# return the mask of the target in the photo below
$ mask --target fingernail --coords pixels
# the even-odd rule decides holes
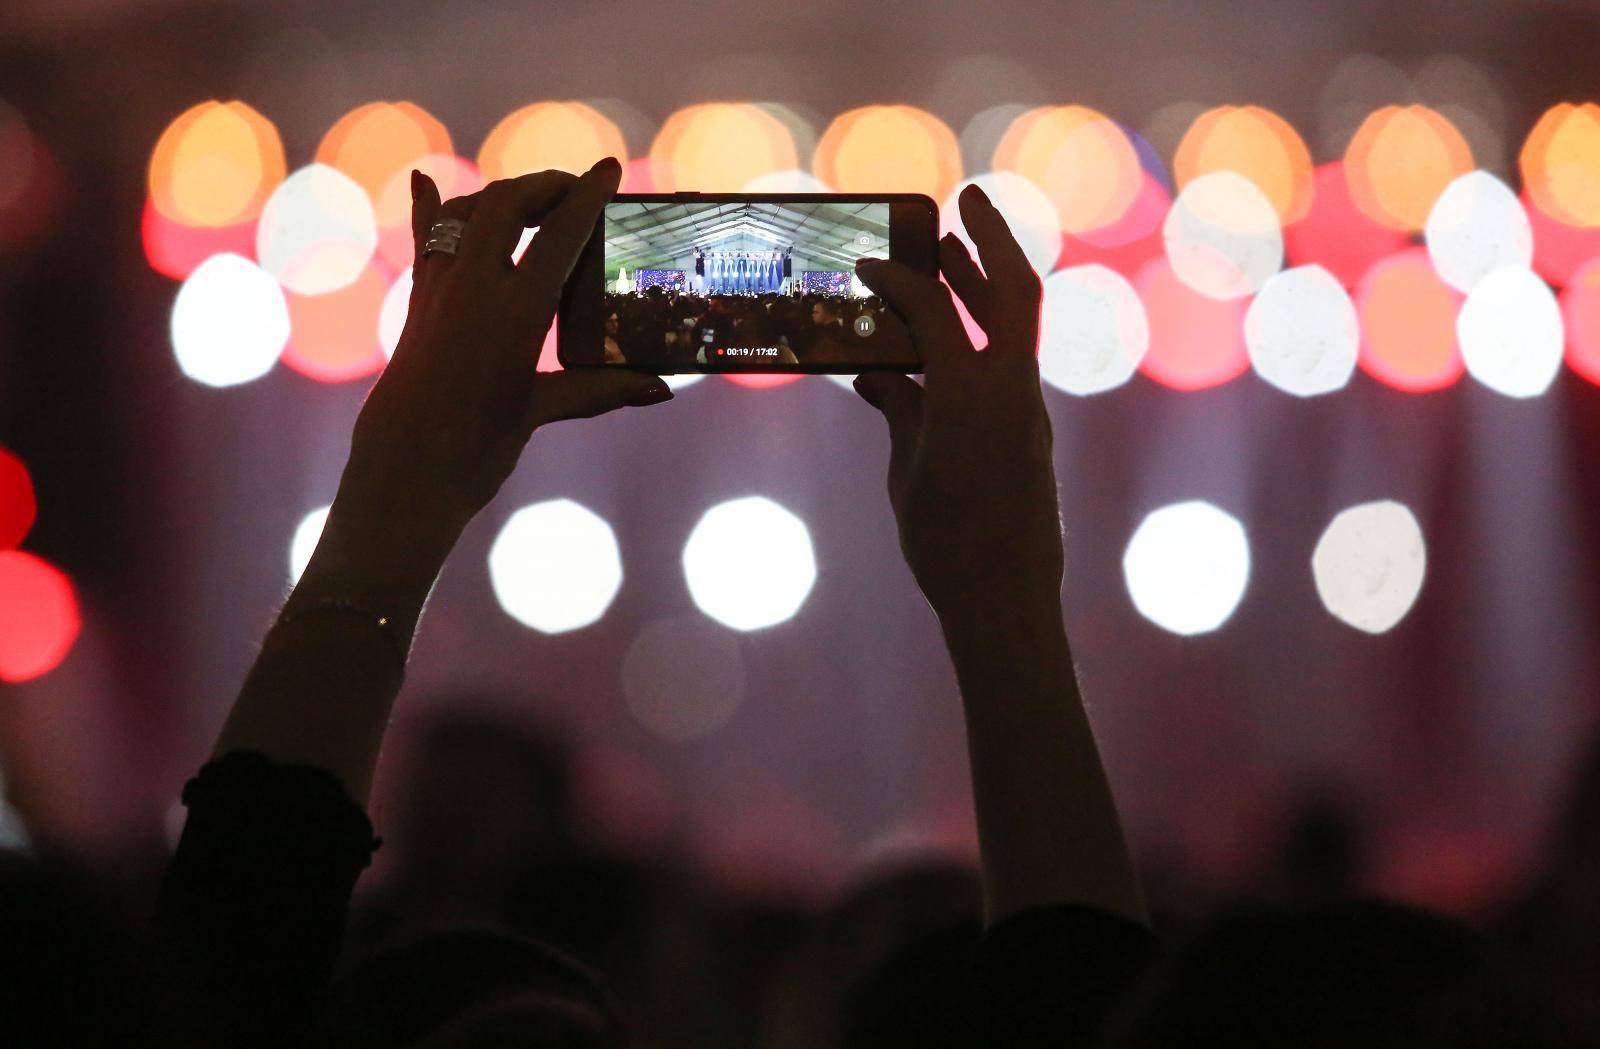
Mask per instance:
[[[864,376],[857,376],[853,383],[853,387],[860,397],[875,408],[880,407],[874,396],[869,391],[869,387],[864,386],[862,382]]]
[[[416,201],[420,195],[422,183],[422,175],[419,169],[413,169],[411,173],[410,183],[412,200]]]
[[[964,255],[970,255],[964,242],[952,232],[945,234],[941,240],[949,245],[950,247]]]
[[[856,259],[855,267],[858,269],[880,265],[884,260],[880,258],[868,256]]]
[[[620,161],[614,156],[609,156],[602,159],[595,164],[591,170],[600,170],[604,168],[611,167],[620,170],[621,166]]]
[[[989,203],[990,199],[981,187],[976,183],[971,183],[961,192],[964,194],[971,194],[983,202]]]
[[[674,393],[664,384],[659,384],[642,390],[626,401],[629,406],[641,407],[661,403],[674,398]]]

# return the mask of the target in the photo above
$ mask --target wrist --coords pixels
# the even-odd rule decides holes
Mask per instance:
[[[401,621],[415,617],[460,533],[461,526],[445,520],[401,513],[379,513],[341,493],[332,506],[315,551],[290,598],[289,608],[330,598],[354,602]]]

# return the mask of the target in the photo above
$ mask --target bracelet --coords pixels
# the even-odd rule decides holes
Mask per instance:
[[[275,625],[282,627],[316,614],[339,614],[357,617],[375,626],[394,655],[399,667],[403,673],[408,657],[407,646],[397,634],[389,617],[377,614],[358,604],[341,598],[325,598],[318,600],[303,608],[281,613]]]

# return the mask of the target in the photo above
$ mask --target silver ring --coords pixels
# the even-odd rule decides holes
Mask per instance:
[[[422,253],[424,257],[435,252],[452,255],[457,253],[462,233],[466,225],[465,220],[455,219],[443,219],[434,223],[429,231],[428,237],[424,244]]]

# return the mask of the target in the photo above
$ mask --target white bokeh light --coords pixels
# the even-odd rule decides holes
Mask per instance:
[[[960,219],[959,194],[968,184],[976,184],[987,196],[1003,217],[1032,266],[1041,274],[1049,273],[1061,251],[1061,236],[1058,212],[1048,196],[1033,182],[1013,172],[999,171],[980,174],[961,182],[942,205],[941,220],[947,231],[954,232],[966,246],[975,261],[980,254]]]
[[[1343,389],[1356,367],[1360,337],[1357,312],[1351,298],[1338,280],[1317,264],[1289,269],[1271,277],[1252,301],[1245,318],[1244,335],[1252,365],[1260,377],[1277,388],[1297,396],[1308,397]]]
[[[1138,294],[1125,278],[1101,264],[1086,264],[1055,272],[1043,281],[1039,364],[1042,379],[1058,389],[1080,395],[1100,393],[1128,382],[1150,346],[1149,322]]]
[[[775,625],[792,617],[811,592],[817,572],[812,543],[804,523],[791,512],[764,497],[754,496],[724,502],[709,509],[692,530],[683,552],[683,568],[692,599],[705,614],[731,628],[748,631]]]
[[[407,268],[395,280],[382,302],[378,317],[378,342],[386,358],[391,358],[403,332],[409,309],[409,301],[413,286],[413,269]]]
[[[812,173],[794,169],[780,171],[770,172],[754,177],[744,185],[742,192],[749,193],[830,193],[835,191]]]
[[[669,740],[684,740],[705,736],[728,722],[745,697],[746,675],[738,638],[698,615],[670,616],[650,623],[631,643],[622,662],[621,674],[626,702],[633,716],[650,731]]]
[[[250,381],[268,373],[280,356],[290,336],[290,319],[284,294],[272,277],[250,261],[236,254],[217,254],[203,261],[182,284],[175,300],[170,323],[171,340],[178,365],[187,377],[207,385],[221,387]]]
[[[671,374],[660,376],[669,388],[675,391],[697,383],[706,377],[704,373],[684,373],[680,374]]]
[[[1549,286],[1530,269],[1507,267],[1493,272],[1479,280],[1464,302],[1456,318],[1457,339],[1468,372],[1478,381],[1504,395],[1522,399],[1545,393],[1561,367],[1564,338],[1564,325],[1560,307]]]
[[[323,506],[306,514],[297,526],[292,537],[289,552],[289,573],[291,585],[297,583],[312,556],[321,537],[330,510],[330,506]]]
[[[1312,557],[1313,578],[1319,596],[1329,613],[1351,626],[1368,633],[1382,633],[1394,627],[1411,610],[1422,588],[1426,567],[1425,542],[1417,520],[1407,506],[1389,499],[1353,506],[1337,514],[1320,537]]]
[[[256,253],[262,265],[285,288],[302,295],[326,294],[349,285],[361,275],[378,245],[378,232],[373,206],[364,189],[350,177],[328,165],[312,164],[291,174],[273,192],[265,204],[257,226]]]
[[[1265,194],[1249,180],[1234,172],[1225,170],[1204,174],[1187,183],[1174,202],[1163,224],[1163,239],[1168,260],[1177,278],[1200,294],[1219,300],[1239,298],[1256,292],[1283,266],[1283,237],[1278,215]]]
[[[610,605],[622,584],[621,558],[614,533],[605,520],[574,501],[559,498],[518,509],[506,522],[491,547],[488,560],[492,587],[502,608],[521,623],[543,633],[554,634],[578,629],[598,621]]]
[[[1135,607],[1147,619],[1166,630],[1179,635],[1201,634],[1217,629],[1231,616],[1244,594],[1249,579],[1250,553],[1245,531],[1237,519],[1213,505],[1199,500],[1168,505],[1150,513],[1134,532],[1124,553],[1123,568],[1126,584]]]
[[[1425,223],[1425,240],[1430,259],[1441,279],[1461,292],[1470,293],[1479,281],[1493,271],[1507,266],[1526,267],[1532,264],[1533,240],[1529,218],[1512,189],[1487,171],[1475,170],[1453,179],[1434,204]]]

